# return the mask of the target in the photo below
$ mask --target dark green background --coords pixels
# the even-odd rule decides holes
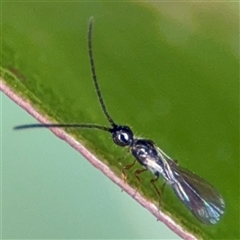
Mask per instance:
[[[192,232],[205,238],[239,238],[239,125],[238,112],[239,108],[238,19],[238,3],[158,3],[152,4],[126,3],[107,3],[41,2],[15,3],[3,2],[2,7],[2,63],[3,69],[2,74],[8,83],[33,102],[38,109],[60,122],[91,122],[107,125],[106,121],[98,104],[91,80],[86,38],[89,17],[94,15],[94,50],[97,72],[103,96],[111,114],[117,122],[130,125],[138,136],[143,136],[151,139],[169,155],[178,160],[179,164],[193,171],[213,184],[222,194],[226,202],[226,213],[217,226],[203,226],[185,209],[168,188],[165,189],[162,204],[162,208],[172,214],[175,219],[180,222]],[[118,161],[125,153],[113,145],[109,136],[103,133],[86,130],[71,132],[81,139],[83,143],[99,155],[120,175],[121,166],[133,161],[127,158],[123,164]],[[150,173],[144,175],[141,190],[149,198],[157,201],[154,191],[150,188],[149,181],[152,177]],[[129,183],[136,184],[134,177],[129,172]],[[8,72],[14,73],[18,77],[14,80]]]

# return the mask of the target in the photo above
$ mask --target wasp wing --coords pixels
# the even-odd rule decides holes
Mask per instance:
[[[218,191],[210,184],[208,182],[197,175],[179,166],[161,150],[159,149],[161,157],[164,156],[164,163],[163,165],[166,172],[168,172],[168,176],[171,180],[170,183],[175,193],[184,204],[193,214],[198,220],[205,224],[216,224],[220,219],[224,212],[225,208],[225,203],[222,197]]]

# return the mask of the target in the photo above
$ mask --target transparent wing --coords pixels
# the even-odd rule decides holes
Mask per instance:
[[[206,181],[197,175],[191,172],[186,169],[180,167],[173,162],[167,159],[167,163],[168,163],[173,175],[175,179],[172,185],[173,189],[176,194],[185,205],[193,214],[198,220],[205,224],[216,224],[220,219],[225,209],[225,203],[222,197],[218,191],[211,185]]]
[[[167,181],[172,187],[175,193],[184,204],[193,214],[199,221],[205,224],[216,224],[220,219],[224,212],[225,208],[225,203],[222,197],[218,191],[210,184],[206,181],[197,175],[179,166],[159,148],[158,149],[159,156],[162,162],[162,166],[166,177],[167,175]]]

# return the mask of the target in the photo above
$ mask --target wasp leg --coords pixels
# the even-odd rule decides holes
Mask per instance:
[[[127,165],[122,168],[122,178],[126,184],[127,176],[125,170],[128,170],[133,167],[136,162],[136,160],[133,160],[135,161],[131,164]]]
[[[155,184],[155,183],[159,178],[159,176],[156,176],[156,178],[150,180],[150,182],[153,186],[160,200],[162,195],[161,192],[163,191],[159,191]]]
[[[139,170],[135,170],[134,173],[134,174],[138,181],[138,185],[136,189],[136,191],[134,195],[136,195],[136,193],[137,193],[141,183],[141,178],[139,176],[140,174],[148,170],[149,169],[143,169]]]
[[[161,192],[160,190],[161,194],[162,195],[163,195],[164,187],[165,189],[166,182],[164,182],[161,188]]]
[[[155,184],[155,183],[159,178],[159,176],[155,176],[157,177],[151,180],[150,181],[150,182],[153,186],[159,198],[158,207],[158,212],[160,215],[160,209],[162,197],[164,186],[165,188],[165,182],[161,188],[161,190],[159,191]],[[157,220],[158,222],[159,218],[157,218]]]

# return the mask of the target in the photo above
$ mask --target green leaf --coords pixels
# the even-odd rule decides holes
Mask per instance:
[[[93,48],[97,73],[102,94],[110,114],[117,123],[130,125],[137,135],[151,139],[172,158],[178,160],[178,164],[198,174],[217,188],[224,197],[226,204],[226,213],[217,225],[207,226],[200,224],[174,195],[169,187],[165,188],[160,209],[171,215],[174,220],[199,238],[208,239],[237,239],[239,235],[239,121],[238,117],[239,103],[239,66],[238,5],[234,3],[146,3],[116,2],[112,3],[96,2],[90,3],[70,2],[4,2],[2,14],[2,50],[1,75],[6,83],[20,95],[32,103],[38,111],[57,122],[66,123],[70,122],[108,124],[100,108],[91,79],[87,47],[87,32],[89,16],[94,16],[93,41]],[[119,161],[125,154],[122,150],[115,147],[108,134],[90,130],[68,130],[108,165],[120,176],[122,167],[132,162],[132,157]],[[141,174],[142,182],[139,191],[149,200],[157,203],[158,199],[149,182],[152,177],[151,173]],[[137,182],[131,170],[128,174],[129,185],[137,186]]]

